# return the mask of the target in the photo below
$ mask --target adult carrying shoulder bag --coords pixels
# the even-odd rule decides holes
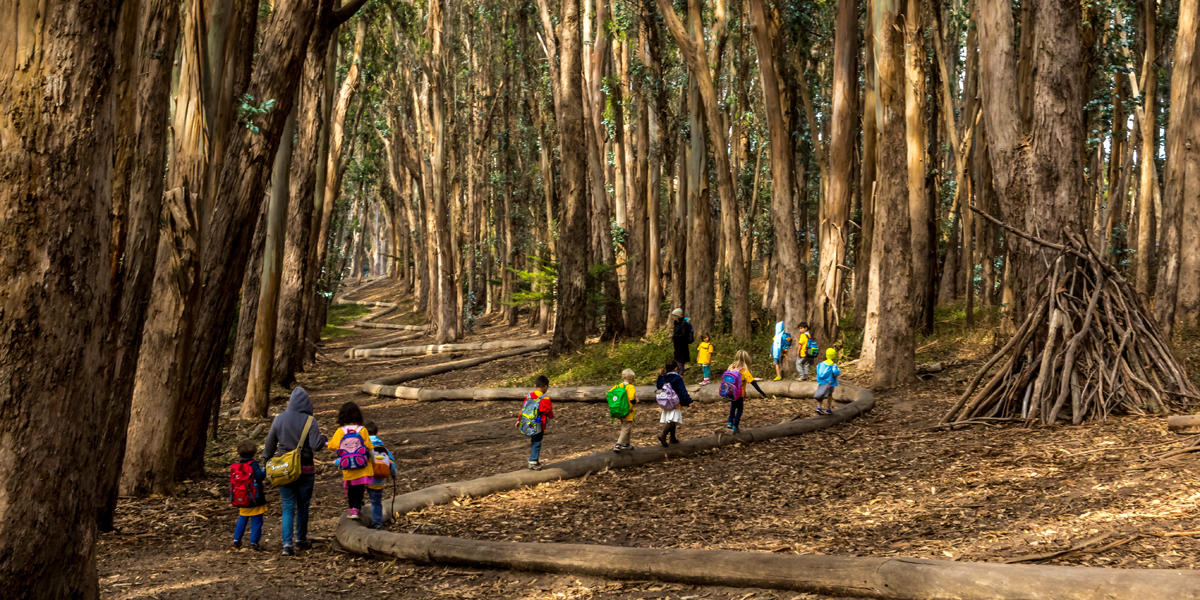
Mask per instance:
[[[296,447],[292,450],[281,455],[270,459],[267,463],[265,471],[267,481],[274,486],[283,486],[295,482],[301,475],[301,450],[306,445],[310,428],[315,418],[310,415],[306,421]]]

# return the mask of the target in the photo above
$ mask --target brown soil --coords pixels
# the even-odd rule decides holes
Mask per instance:
[[[896,555],[991,561],[1061,548],[1109,533],[1090,550],[1143,534],[1200,530],[1194,508],[1200,476],[1191,455],[1154,463],[1153,454],[1183,445],[1158,418],[1118,418],[1099,425],[1032,430],[1009,427],[944,432],[930,430],[971,370],[968,365],[907,388],[882,393],[876,410],[851,424],[805,436],[717,450],[701,456],[524,489],[410,514],[392,526],[398,530],[498,539],[860,555]],[[210,444],[209,477],[181,484],[176,496],[123,500],[117,511],[118,532],[100,536],[98,551],[102,594],[107,598],[324,598],[339,594],[415,598],[816,598],[812,595],[414,564],[352,556],[333,549],[333,528],[345,507],[338,471],[328,466],[319,471],[310,528],[317,547],[304,557],[280,557],[278,496],[274,493],[264,528],[265,553],[229,550],[236,511],[227,505],[225,472],[237,441],[247,435],[262,440],[270,421],[250,422],[223,417],[220,440]],[[316,365],[300,379],[314,399],[322,432],[331,432],[339,404],[358,401],[397,457],[401,472],[395,487],[401,493],[445,481],[477,477],[524,466],[528,443],[514,431],[515,402],[418,402],[370,397],[357,391],[362,382],[402,368],[448,360],[448,355],[379,360],[345,359],[346,348],[396,335],[390,330],[365,330],[323,345]],[[1200,542],[1189,535],[1145,535],[1098,553],[1077,552],[1051,561],[1067,564],[1193,568]],[[555,461],[611,447],[616,433],[598,404],[561,403],[547,434],[542,461]],[[407,384],[433,387],[493,386],[536,371],[545,360],[544,353],[509,358]],[[742,427],[753,428],[812,412],[811,400],[748,401]],[[687,413],[681,436],[708,434],[725,424],[724,405],[698,404]],[[468,339],[532,337],[530,329],[506,330],[483,319]],[[634,443],[654,443],[658,411],[643,403]],[[364,301],[388,297],[388,286],[377,283],[350,296]],[[418,322],[420,317],[401,310],[384,320]],[[282,411],[286,391],[277,388],[272,411]]]

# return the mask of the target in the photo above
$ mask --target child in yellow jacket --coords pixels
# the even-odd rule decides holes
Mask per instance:
[[[360,408],[353,402],[346,402],[340,407],[337,419],[339,427],[328,443],[328,448],[337,452],[336,464],[341,469],[348,502],[347,517],[357,518],[364,501],[366,486],[374,482],[374,471],[372,460],[373,445],[368,432],[363,425],[363,418]]]
[[[697,348],[697,363],[702,367],[703,375],[703,379],[699,385],[707,385],[711,383],[710,376],[711,378],[710,365],[714,351],[714,347],[708,335],[702,335],[702,341]]]
[[[635,416],[636,389],[633,384],[635,377],[635,372],[630,369],[624,369],[622,373],[622,383],[617,385],[624,387],[629,406],[629,413],[624,417],[615,420],[619,427],[619,433],[617,442],[613,449],[614,452],[619,452],[630,449],[633,447],[630,441],[634,424]]]

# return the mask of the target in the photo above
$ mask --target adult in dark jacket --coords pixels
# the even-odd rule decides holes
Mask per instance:
[[[679,373],[683,373],[685,368],[686,363],[690,362],[690,350],[689,345],[694,342],[694,332],[692,326],[689,321],[684,315],[682,309],[677,308],[671,313],[675,320],[673,326],[672,337],[672,341],[674,349],[673,357],[677,364]]]
[[[325,445],[327,439],[320,432],[313,413],[312,402],[304,388],[298,386],[293,389],[286,410],[274,418],[264,446],[264,463],[273,457],[284,454],[300,446],[301,475],[294,483],[279,487],[282,507],[282,522],[283,556],[295,555],[295,549],[306,550],[312,548],[308,536],[309,509],[315,481],[314,452]],[[308,418],[314,419],[303,445],[300,438]],[[295,546],[293,544],[293,533],[297,534]]]
[[[677,428],[682,422],[682,409],[691,404],[692,400],[683,380],[677,371],[679,367],[675,360],[668,360],[656,379],[656,391],[668,386],[674,391],[679,401],[679,405],[671,409],[661,409],[660,422],[663,426],[663,431],[656,437],[665,448],[669,444],[675,444],[679,442],[676,436]]]

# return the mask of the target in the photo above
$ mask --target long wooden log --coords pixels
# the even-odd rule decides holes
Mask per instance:
[[[1105,600],[1194,599],[1200,592],[1200,573],[1183,570],[1145,570],[965,562],[907,558],[851,557],[706,550],[638,548],[577,544],[488,541],[370,530],[349,519],[342,519],[337,528],[338,544],[351,552],[379,555],[425,563],[470,565],[531,571],[557,572],[627,579],[650,579],[694,584],[767,588],[833,595],[907,600],[942,599],[969,600]]]
[[[514,387],[508,388],[479,388],[435,389],[394,386],[393,391],[395,397],[425,401],[519,401],[524,399],[531,388]],[[548,391],[555,402],[604,402],[608,387],[601,386],[553,387]],[[764,381],[759,384],[768,395],[798,398],[808,398],[813,396],[817,386],[812,382],[780,381]],[[724,401],[719,396],[718,385],[700,386],[688,386],[690,395],[696,401]],[[637,397],[642,403],[653,404],[656,390],[654,386],[635,386]],[[849,386],[839,386],[835,391],[834,398],[848,403],[855,399],[853,393],[842,390],[856,389]],[[747,398],[762,398],[751,387],[747,392]]]
[[[350,356],[355,357],[402,357],[428,355],[447,353],[477,351],[497,350],[541,346],[549,341],[537,338],[520,340],[501,340],[482,342],[419,345],[395,347],[363,348],[355,348]]]
[[[1167,417],[1167,426],[1170,431],[1177,433],[1200,433],[1200,415],[1177,415]]]
[[[400,333],[375,342],[365,344],[351,348],[346,351],[345,356],[351,358],[356,357],[355,351],[386,347],[393,345],[399,342],[409,341],[423,337],[426,334],[419,332],[411,333]]]
[[[549,342],[543,342],[536,345],[519,347],[479,357],[475,357],[408,369],[391,376],[381,378],[366,382],[360,387],[361,391],[370,395],[415,399],[405,395],[405,388],[398,391],[397,384],[446,372],[470,367],[503,358],[549,349]]]

